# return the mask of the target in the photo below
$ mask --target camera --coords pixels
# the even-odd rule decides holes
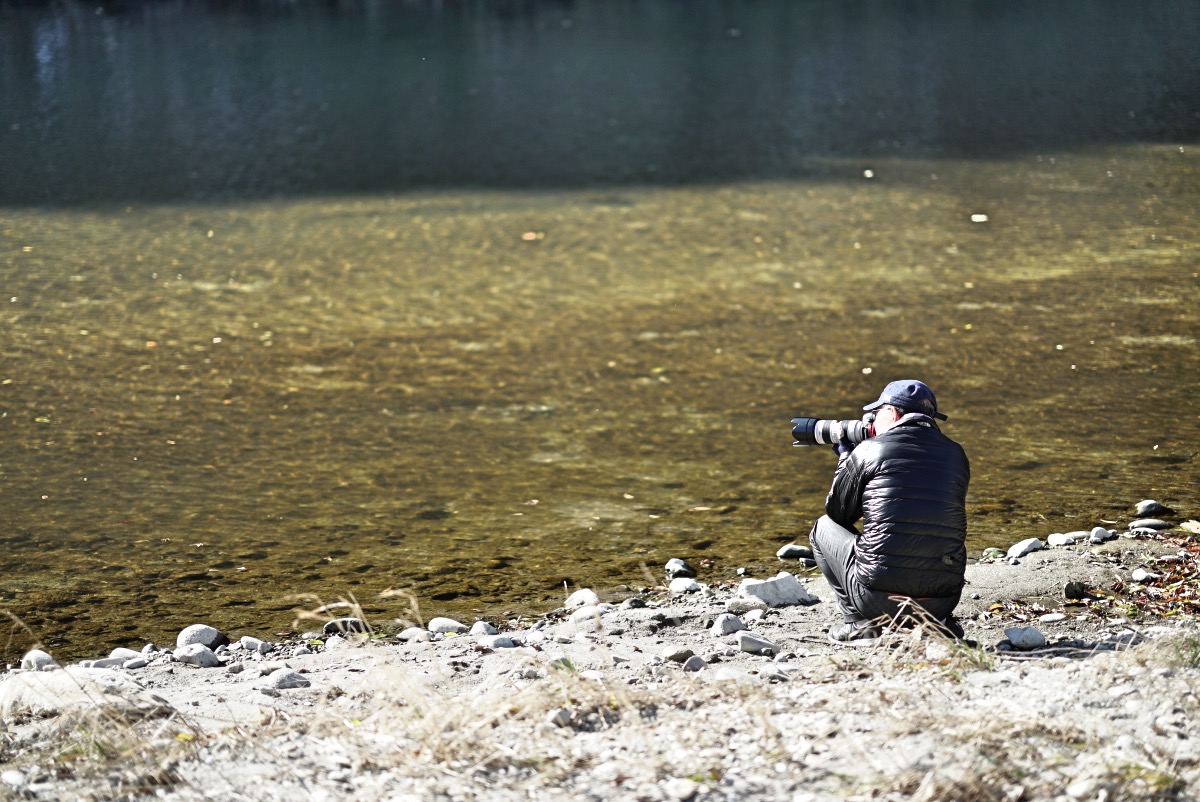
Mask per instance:
[[[790,419],[793,425],[792,434],[794,439],[793,446],[832,445],[844,438],[855,445],[872,436],[875,413],[867,413],[861,420],[829,420],[801,417]]]

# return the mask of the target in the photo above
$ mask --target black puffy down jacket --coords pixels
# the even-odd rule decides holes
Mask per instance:
[[[962,448],[939,431],[931,418],[920,416],[902,421],[885,433],[862,442],[839,464],[826,504],[826,513],[839,524],[851,529],[859,518],[864,519],[856,545],[856,568],[859,581],[873,590],[918,597],[944,597],[960,592],[964,584],[966,522],[965,501],[969,480],[969,462]]]

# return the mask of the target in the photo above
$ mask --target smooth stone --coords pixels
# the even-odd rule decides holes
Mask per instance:
[[[1051,547],[1059,547],[1075,545],[1077,541],[1073,535],[1064,533],[1052,533],[1047,538],[1047,545]]]
[[[1064,598],[1071,600],[1083,599],[1089,596],[1087,584],[1083,582],[1076,581],[1072,581],[1065,584],[1064,589]]]
[[[1017,559],[1039,550],[1043,548],[1043,543],[1039,538],[1033,537],[1021,541],[1013,545],[1008,549],[1007,554],[1008,558],[1013,559]]]
[[[409,627],[401,632],[396,636],[397,640],[409,642],[429,642],[432,638],[432,633],[419,627]]]
[[[152,643],[146,643],[141,650],[141,654],[147,656],[159,652],[159,649]]]
[[[81,661],[80,665],[85,667],[98,668],[111,668],[122,667],[125,662],[132,658],[120,657],[114,657],[88,661]]]
[[[744,615],[744,620],[747,622],[757,622],[763,619],[766,613],[766,608],[757,608],[747,611]]]
[[[40,671],[50,667],[55,667],[59,665],[50,654],[41,650],[34,649],[27,652],[22,659],[20,668]]]
[[[324,647],[325,651],[330,652],[342,649],[350,648],[354,644],[348,639],[340,635],[329,635],[324,642]]]
[[[243,648],[252,651],[256,651],[262,654],[266,654],[270,652],[275,648],[274,644],[249,636],[243,636],[239,642]]]
[[[14,788],[20,788],[26,784],[26,778],[22,772],[15,770],[6,770],[0,773],[0,782]]]
[[[771,641],[743,631],[739,637],[739,648],[743,651],[752,654],[766,655],[773,656],[779,652],[779,647]]]
[[[668,647],[661,652],[661,656],[665,660],[673,662],[682,663],[694,655],[693,650],[685,647]]]
[[[129,660],[143,656],[141,652],[122,647],[114,648],[110,653],[109,658],[121,658],[124,660]]]
[[[1160,578],[1161,574],[1151,572],[1139,567],[1139,568],[1134,569],[1131,575],[1134,582],[1138,582],[1141,583],[1146,581]]]
[[[738,597],[752,597],[762,600],[768,607],[779,607],[800,604],[807,605],[816,604],[820,600],[808,591],[791,573],[782,572],[773,578],[768,580],[745,579],[738,586],[737,593]]]
[[[547,723],[553,726],[562,727],[566,727],[570,725],[572,718],[570,711],[564,708],[560,708],[550,712],[547,716]]]
[[[610,605],[589,605],[575,610],[570,616],[570,621],[576,623],[592,621],[599,619],[605,611],[607,613],[606,607],[612,609]]]
[[[811,559],[815,556],[810,548],[798,545],[793,543],[784,546],[777,551],[776,557],[780,559]]]
[[[752,611],[757,610],[761,611],[767,609],[768,605],[762,599],[753,597],[743,598],[733,597],[726,604],[726,611],[738,615],[744,615]]]
[[[287,689],[311,687],[311,681],[300,673],[288,668],[281,668],[270,674],[267,679],[269,687],[282,690]]]
[[[481,647],[489,649],[502,649],[515,648],[519,645],[512,637],[505,635],[495,634],[479,638],[477,642]]]
[[[1097,526],[1090,531],[1089,535],[1093,542],[1105,542],[1116,539],[1118,535],[1115,531],[1102,527]]]
[[[701,584],[694,579],[682,576],[671,580],[669,584],[669,590],[672,595],[678,595],[701,592],[702,588]]]
[[[636,597],[632,597],[625,600],[619,605],[621,609],[642,609],[647,606],[644,600]]]
[[[1012,627],[1004,629],[1005,635],[1014,648],[1021,650],[1031,650],[1046,646],[1045,636],[1037,629],[1033,627]]]
[[[583,588],[572,593],[566,600],[565,605],[566,609],[573,609],[586,606],[593,606],[600,603],[600,598],[595,592],[587,588]]]
[[[695,672],[705,669],[707,665],[706,661],[701,657],[697,655],[692,655],[684,661],[682,667],[684,671]]]
[[[1043,623],[1053,623],[1066,620],[1067,616],[1062,613],[1048,613],[1040,616],[1039,620]]]
[[[1156,518],[1142,518],[1132,522],[1128,525],[1128,529],[1145,528],[1156,530],[1166,530],[1173,527],[1169,522]]]
[[[1004,550],[994,547],[989,547],[982,552],[981,559],[992,560],[1000,559],[1004,557]]]
[[[714,620],[712,628],[713,635],[722,636],[747,629],[745,625],[737,616],[730,613],[721,613]]]
[[[484,621],[476,621],[471,627],[469,634],[476,636],[493,636],[499,634],[499,630],[488,622]]]
[[[174,656],[177,661],[188,665],[194,665],[203,668],[215,667],[221,664],[214,652],[206,645],[199,643],[191,643],[175,650]]]
[[[176,649],[195,644],[200,644],[210,649],[214,649],[226,640],[216,628],[202,624],[196,624],[187,627],[178,633],[176,641]]]
[[[677,558],[672,558],[665,564],[665,572],[669,578],[693,578],[698,575],[697,571],[687,563],[681,559]]]
[[[322,632],[323,636],[344,635],[350,633],[363,633],[368,632],[369,628],[365,621],[359,618],[353,617],[346,617],[328,621],[324,626]]]
[[[1138,502],[1135,508],[1136,514],[1140,517],[1146,517],[1167,514],[1171,514],[1172,510],[1166,507],[1156,500],[1148,499]]]
[[[460,634],[468,631],[468,627],[457,621],[449,618],[441,617],[435,617],[428,622],[427,628],[430,632],[442,634]]]
[[[129,670],[135,670],[143,668],[149,665],[149,659],[139,655],[138,657],[132,658],[122,663],[122,668]]]

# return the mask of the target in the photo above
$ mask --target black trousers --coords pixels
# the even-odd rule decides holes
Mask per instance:
[[[909,597],[870,589],[860,582],[854,569],[857,533],[842,526],[827,516],[821,516],[814,525],[809,537],[815,560],[834,592],[843,618],[848,623],[882,617],[895,618],[901,615],[913,605],[921,607],[933,618],[941,620],[950,616],[961,598],[961,593],[946,597],[913,599]]]

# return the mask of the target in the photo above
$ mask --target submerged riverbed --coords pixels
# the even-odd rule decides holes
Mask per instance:
[[[1194,516],[1200,407],[1197,403],[1200,167],[1194,147],[1163,144],[1034,154],[1001,161],[814,161],[811,180],[555,192],[452,192],[209,205],[154,205],[0,212],[0,285],[4,289],[0,399],[5,526],[0,533],[0,609],[17,617],[3,655],[18,655],[35,637],[67,657],[97,643],[156,641],[199,619],[232,633],[287,630],[298,593],[356,597],[374,618],[406,612],[406,604],[376,598],[387,587],[412,591],[425,615],[544,608],[578,585],[614,592],[658,580],[668,557],[704,564],[708,581],[734,577],[737,567],[773,573],[777,546],[802,536],[821,509],[835,458],[829,452],[790,448],[790,416],[854,417],[887,380],[913,376],[929,381],[972,461],[970,549],[1127,518],[1130,497],[1153,497]]]

